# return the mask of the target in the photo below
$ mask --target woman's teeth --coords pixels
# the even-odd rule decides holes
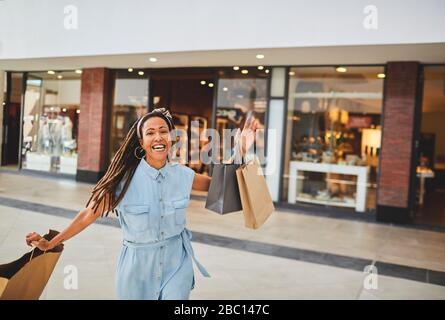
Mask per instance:
[[[152,145],[152,150],[157,151],[164,151],[165,149],[165,145],[154,145],[153,147]]]

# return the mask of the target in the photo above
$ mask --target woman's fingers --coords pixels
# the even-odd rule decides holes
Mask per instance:
[[[46,239],[42,238],[40,240],[36,241],[32,241],[31,244],[41,250],[44,251],[48,249],[49,242]]]
[[[26,241],[27,245],[29,245],[30,246],[33,241],[38,241],[43,238],[38,234],[39,233],[34,232],[29,234],[26,237]]]

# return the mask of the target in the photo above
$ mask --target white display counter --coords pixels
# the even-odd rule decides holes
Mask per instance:
[[[50,172],[51,170],[51,157],[50,155],[40,154],[32,152],[27,152],[26,155],[26,169]]]
[[[293,204],[297,202],[303,202],[333,206],[352,207],[358,212],[364,212],[366,209],[367,184],[369,168],[365,166],[344,165],[324,163],[317,163],[298,161],[290,161],[289,178],[288,202]],[[304,176],[299,176],[299,171],[326,173],[328,177],[329,173],[357,176],[357,182],[347,181],[336,181],[339,183],[356,184],[356,194],[355,201],[350,200],[346,201],[321,200],[308,197],[304,197],[302,193]]]
[[[75,175],[77,171],[77,156],[61,156],[60,159],[59,173],[70,174]]]

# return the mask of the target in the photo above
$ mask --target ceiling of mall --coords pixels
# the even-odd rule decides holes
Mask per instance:
[[[333,65],[346,64],[350,65],[359,64],[384,64],[389,61],[419,61],[423,63],[445,63],[445,43],[430,44],[390,45],[360,46],[348,46],[260,49],[184,52],[154,53],[146,53],[126,55],[116,55],[69,57],[59,57],[28,59],[6,60],[0,60],[0,70],[19,71],[71,70],[85,68],[98,67],[121,68],[154,68],[187,67],[232,66],[234,65],[247,66],[263,65],[267,66],[278,65]],[[154,62],[149,61],[149,57],[154,57],[158,60]],[[258,54],[264,55],[263,59],[256,58]]]

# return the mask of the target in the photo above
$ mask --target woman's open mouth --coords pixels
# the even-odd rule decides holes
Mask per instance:
[[[166,145],[164,144],[154,144],[156,145],[152,145],[151,149],[156,152],[161,152],[165,151],[166,147]]]

